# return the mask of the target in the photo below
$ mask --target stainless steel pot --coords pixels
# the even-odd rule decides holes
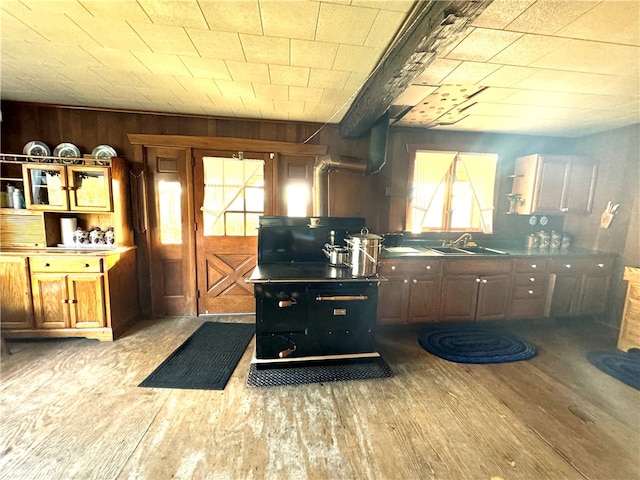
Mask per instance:
[[[342,247],[335,245],[329,244],[325,244],[323,251],[327,257],[330,265],[340,267],[349,267],[349,249],[346,247]]]
[[[351,275],[355,277],[365,277],[377,275],[378,262],[379,254],[381,247],[380,241],[382,237],[369,233],[367,228],[362,229],[361,234],[351,235],[345,240],[349,246],[350,252],[350,267]]]

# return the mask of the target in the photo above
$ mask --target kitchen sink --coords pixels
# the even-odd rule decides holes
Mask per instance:
[[[458,256],[467,255],[508,255],[508,252],[503,251],[486,247],[473,246],[475,247],[467,246],[469,247],[427,247],[431,250],[440,254],[447,255],[454,255]]]

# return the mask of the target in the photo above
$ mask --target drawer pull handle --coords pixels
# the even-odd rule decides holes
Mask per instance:
[[[50,263],[45,263],[44,265],[45,267],[49,267],[50,265]]]
[[[485,284],[489,281],[487,279],[483,279],[480,281],[484,284]]]
[[[531,295],[533,295],[534,291],[532,290],[528,290],[528,293]]]
[[[477,278],[475,279],[476,283],[480,283],[481,281],[481,279],[479,278]]]
[[[84,266],[86,268],[90,267],[90,264],[89,263],[85,263]]]
[[[61,303],[65,304],[69,302],[68,301],[67,299],[63,299],[62,298]]]
[[[281,308],[284,308],[289,307],[296,304],[298,302],[294,299],[292,298],[288,300],[283,300],[278,302],[278,306]]]
[[[599,268],[604,268],[604,264],[601,263],[599,264],[598,265]]]
[[[316,301],[360,301],[367,300],[369,296],[363,295],[345,295],[325,296],[321,296],[316,296]]]
[[[67,302],[67,303],[72,304],[73,304],[77,303],[77,300],[71,299],[70,298]]]
[[[536,269],[537,267],[537,265],[536,264],[532,264],[531,267],[532,269]]]
[[[531,277],[529,278],[530,282],[535,282],[535,278],[533,277]]]
[[[431,270],[431,266],[429,265],[427,265],[426,268],[426,270]]]
[[[566,263],[565,268],[570,269],[571,268],[571,264],[567,264]]]

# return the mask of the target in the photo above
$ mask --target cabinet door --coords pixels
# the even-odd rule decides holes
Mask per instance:
[[[512,280],[511,275],[505,274],[500,275],[494,275],[482,276],[480,280],[478,294],[478,301],[476,315],[476,320],[496,320],[506,318],[509,299],[511,294]]]
[[[584,214],[591,213],[595,188],[595,183],[597,171],[597,167],[595,163],[589,162],[585,159],[578,158],[569,163],[568,175],[561,208],[563,212],[569,213]]]
[[[33,310],[31,296],[31,287],[29,274],[28,261],[27,257],[5,256],[0,256],[0,316],[2,323],[2,328],[33,328]]]
[[[605,311],[609,291],[610,279],[613,267],[613,259],[606,258],[600,259],[586,259],[583,272],[579,306],[578,311],[579,314],[590,315],[599,314]]]
[[[37,328],[68,328],[70,324],[69,319],[68,305],[67,301],[68,297],[66,275],[62,274],[48,273],[33,273],[31,277],[35,324]]]
[[[567,157],[557,156],[544,156],[538,173],[535,207],[535,213],[561,213],[563,195],[565,190],[565,182],[569,163]]]
[[[67,179],[64,165],[22,164],[25,189],[25,201],[27,208],[38,210],[68,210]]]
[[[102,274],[90,275],[92,274],[79,274],[67,276],[68,291],[69,295],[67,301],[69,306],[70,320],[70,326],[73,328],[97,328],[106,326],[105,311],[104,284],[104,278]]]
[[[69,166],[67,169],[67,176],[69,199],[69,209],[76,211],[112,211],[111,176],[109,167],[75,166]]]
[[[443,279],[442,286],[441,309],[441,320],[474,320],[475,318],[478,294],[478,285],[480,278],[476,275],[446,275]]]
[[[577,314],[581,282],[581,275],[569,273],[550,273],[549,290],[551,293],[551,299],[549,307],[547,310],[547,316],[556,317],[570,316]]]
[[[377,315],[379,324],[392,324],[405,323],[407,320],[407,309],[409,286],[409,280],[403,276],[392,276],[381,274],[387,280],[380,283],[378,295],[378,310]]]
[[[428,277],[426,278],[415,278],[411,279],[409,294],[408,319],[411,322],[431,322],[439,320],[439,307],[441,284],[441,277]]]

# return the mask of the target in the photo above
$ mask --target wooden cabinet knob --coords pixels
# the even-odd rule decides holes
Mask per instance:
[[[531,268],[534,269],[538,268],[537,267],[537,265],[535,264],[531,264]]]
[[[396,266],[394,264],[392,267],[391,265],[391,270],[396,270]]]
[[[604,268],[604,264],[601,263],[597,265],[599,268]]]
[[[480,281],[484,284],[485,284],[489,281],[487,279],[483,279]]]
[[[476,283],[480,283],[481,281],[481,279],[479,278],[477,278],[475,279]]]
[[[427,265],[426,268],[426,270],[431,270],[431,266],[429,265]]]
[[[535,278],[533,277],[531,277],[529,278],[530,282],[535,282]]]
[[[531,295],[533,295],[534,291],[532,290],[528,290],[528,293]]]
[[[565,264],[565,268],[570,269],[571,268],[571,264]]]
[[[408,280],[406,279],[404,279],[403,282],[403,283],[407,284],[405,283],[408,283]]]
[[[413,279],[412,282],[412,283],[416,284],[417,283],[417,279]]]

